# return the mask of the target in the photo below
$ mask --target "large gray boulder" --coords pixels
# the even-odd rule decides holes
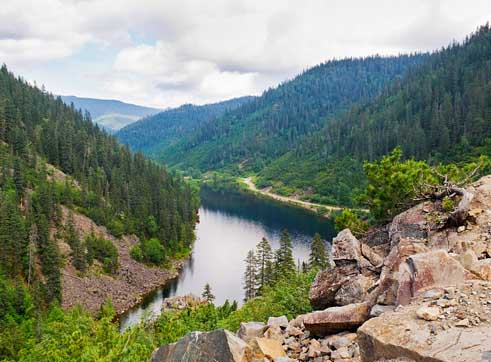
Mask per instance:
[[[354,330],[366,321],[370,316],[370,307],[368,303],[357,303],[339,307],[334,307],[328,308],[323,311],[317,311],[304,315],[303,321],[306,329],[313,334],[322,336],[348,330]]]
[[[157,349],[153,354],[151,358],[151,362],[242,362],[245,349],[247,345],[245,342],[228,331],[221,329],[210,332],[193,332],[188,334],[177,342],[172,344],[165,345]]]
[[[312,307],[317,310],[324,309],[328,307],[336,305],[335,297],[340,288],[352,277],[356,277],[359,273],[357,265],[353,263],[340,267],[336,267],[323,270],[318,273],[311,287],[309,296]]]

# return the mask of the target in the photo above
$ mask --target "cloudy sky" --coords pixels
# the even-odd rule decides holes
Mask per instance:
[[[150,106],[167,107],[189,102],[200,104],[248,94],[259,94],[265,89],[293,76],[307,67],[332,58],[377,54],[392,54],[422,50],[432,50],[464,37],[491,18],[491,0],[462,0],[249,0],[2,0],[0,7],[0,62],[4,62],[15,72],[57,94],[116,99]]]

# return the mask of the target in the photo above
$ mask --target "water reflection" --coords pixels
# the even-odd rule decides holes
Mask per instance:
[[[244,260],[248,251],[253,248],[264,236],[270,240],[273,248],[277,248],[282,229],[286,229],[290,232],[294,248],[294,256],[299,262],[307,260],[312,236],[317,232],[326,240],[331,240],[334,233],[332,222],[301,209],[283,205],[267,200],[258,199],[249,195],[226,192],[215,192],[209,189],[203,189],[201,193],[202,206],[200,210],[200,221],[196,230],[197,238],[192,255],[185,264],[178,278],[147,297],[140,306],[126,313],[121,319],[122,329],[139,321],[146,315],[159,314],[161,309],[163,299],[169,296],[189,293],[200,294],[205,284],[209,283],[216,298],[215,302],[220,305],[227,299],[241,301],[243,297],[243,289],[242,278],[244,270]]]

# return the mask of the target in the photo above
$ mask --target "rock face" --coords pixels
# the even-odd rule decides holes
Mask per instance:
[[[400,307],[394,312],[386,313],[377,318],[371,319],[358,329],[358,341],[363,362],[404,358],[416,361],[445,362],[453,362],[457,361],[476,362],[486,361],[485,357],[491,349],[491,303],[486,302],[491,298],[491,282],[467,282],[462,288],[447,288],[443,296],[439,299],[430,299],[419,296],[409,306]]]
[[[318,335],[324,335],[331,334],[346,330],[354,330],[362,324],[369,318],[370,306],[366,303],[358,303],[345,306],[328,308],[323,311],[317,311],[304,315],[303,321],[306,329],[312,333]]]
[[[200,332],[193,332],[187,335],[178,342],[160,347],[153,354],[151,358],[151,362],[243,362],[244,351],[246,346],[245,342],[226,330],[216,330],[216,331],[204,333]]]
[[[346,265],[342,267],[336,267],[327,269],[319,272],[310,289],[310,300],[311,304],[314,309],[323,309],[336,304],[335,299],[336,294],[343,284],[344,284],[348,281],[350,276],[356,276],[359,272],[357,266],[353,264],[351,265]]]
[[[459,286],[463,284],[465,279],[465,271],[461,264],[452,258],[443,249],[431,252],[409,256],[404,263],[400,265],[399,272],[398,287],[397,304],[409,304],[412,298],[418,294],[422,290],[432,287]]]

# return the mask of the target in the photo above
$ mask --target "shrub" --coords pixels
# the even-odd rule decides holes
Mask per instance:
[[[143,261],[144,257],[140,246],[138,245],[136,245],[132,247],[130,251],[130,256],[135,260],[140,262]]]
[[[351,209],[343,209],[341,213],[335,218],[335,227],[338,232],[346,228],[349,228],[353,234],[353,235],[357,236],[361,236],[367,231],[368,227],[368,223],[360,219],[359,215]]]
[[[116,248],[111,241],[104,238],[96,235],[92,233],[86,237],[85,241],[87,249],[87,264],[92,265],[94,258],[103,264],[103,268],[106,273],[116,273],[119,263],[118,252]]]
[[[147,261],[154,264],[158,265],[164,262],[166,257],[164,248],[158,239],[154,238],[150,238],[144,242],[144,256]]]

